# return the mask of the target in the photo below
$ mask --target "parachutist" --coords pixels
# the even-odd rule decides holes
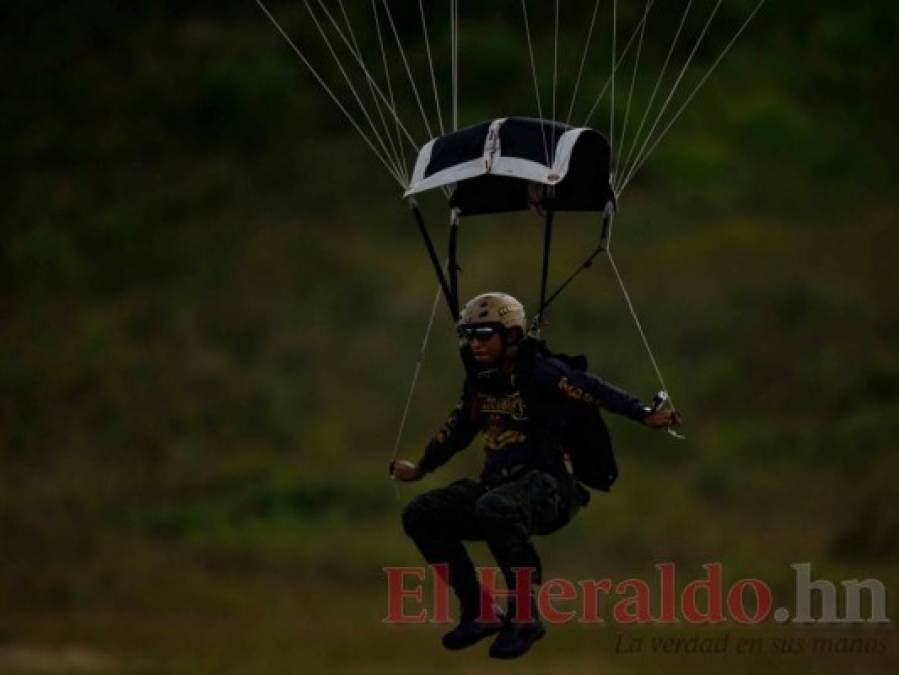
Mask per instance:
[[[530,538],[551,533],[565,526],[590,499],[589,487],[607,492],[618,476],[609,434],[599,411],[603,408],[657,429],[679,424],[677,413],[647,407],[639,399],[586,371],[586,358],[552,354],[543,342],[525,336],[526,320],[523,304],[504,293],[487,293],[470,300],[461,311],[457,326],[466,377],[461,401],[431,441],[418,463],[398,459],[391,464],[391,476],[403,481],[416,481],[446,463],[453,455],[469,445],[479,431],[485,438],[485,463],[478,480],[466,478],[416,496],[403,508],[402,525],[429,563],[449,565],[449,581],[460,601],[460,623],[442,639],[447,649],[461,649],[499,632],[489,651],[495,658],[514,658],[525,653],[545,632],[536,607],[533,587],[518,589],[515,569],[529,569],[538,588],[542,578],[541,562]],[[513,592],[500,627],[481,608],[482,590],[462,541],[486,541],[503,574],[508,590]]]

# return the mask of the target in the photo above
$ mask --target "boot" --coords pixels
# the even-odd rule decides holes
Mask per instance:
[[[461,619],[458,625],[442,637],[442,644],[446,649],[455,651],[469,647],[486,638],[500,631],[505,624],[500,618],[495,622],[482,622],[475,619]]]
[[[500,631],[506,623],[506,616],[500,609],[496,607],[496,621],[479,621],[477,615],[463,613],[457,626],[444,635],[442,639],[443,646],[450,650],[460,650],[471,646],[483,639]]]
[[[529,621],[519,622],[514,620],[515,614],[514,601],[510,601],[507,621],[489,649],[489,655],[494,658],[503,659],[513,659],[519,657],[528,651],[533,644],[545,634],[545,629],[540,618],[535,601],[531,595],[531,617]]]

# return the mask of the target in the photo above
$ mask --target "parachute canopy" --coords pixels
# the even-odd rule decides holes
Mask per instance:
[[[554,121],[520,117],[508,117],[480,123],[431,140],[422,147],[418,155],[407,197],[431,189],[456,184],[450,199],[450,206],[459,210],[461,216],[522,210],[533,207],[542,210],[549,208],[555,211],[604,211],[609,202],[615,202],[610,182],[610,145],[601,133],[586,127],[577,128]]]

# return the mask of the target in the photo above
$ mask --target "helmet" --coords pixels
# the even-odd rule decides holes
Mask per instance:
[[[524,306],[513,296],[499,292],[489,292],[477,296],[468,301],[461,310],[458,323],[459,327],[466,325],[489,323],[499,324],[508,329],[515,327],[521,328],[522,334],[526,333],[526,318]]]

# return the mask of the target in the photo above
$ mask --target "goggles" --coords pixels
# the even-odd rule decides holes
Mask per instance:
[[[458,328],[458,336],[464,341],[470,343],[476,340],[485,341],[489,340],[501,331],[503,327],[498,324],[476,324],[472,325],[463,325]]]

